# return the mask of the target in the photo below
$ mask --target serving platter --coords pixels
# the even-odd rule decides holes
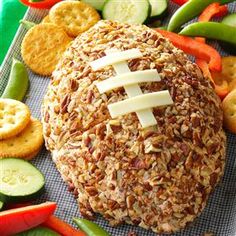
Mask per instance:
[[[236,147],[236,136],[227,132],[227,159],[224,177],[210,198],[207,206],[199,218],[195,220],[193,224],[189,225],[185,230],[173,235],[198,236],[210,233],[217,236],[236,236]],[[46,179],[46,192],[34,203],[39,203],[47,201],[55,201],[57,205],[56,215],[72,225],[72,218],[80,215],[76,200],[68,190],[67,186],[62,180],[60,175],[51,159],[50,153],[43,148],[33,162],[43,173]],[[41,118],[40,109],[43,97],[49,82],[50,78],[37,75],[28,69],[30,80],[30,86],[29,91],[24,101],[30,108],[33,116],[40,119]],[[6,85],[10,71],[12,56],[22,60],[20,52],[21,43],[26,31],[22,26],[20,26],[0,70],[0,96]],[[111,235],[126,236],[130,232],[135,232],[140,236],[150,236],[155,234],[150,231],[135,226],[127,225],[122,225],[114,228],[109,225],[101,216],[97,216],[96,222],[109,232]],[[25,15],[24,19],[37,23],[41,21],[43,17],[48,14],[46,10],[36,10],[30,8]],[[169,16],[177,9],[176,5],[170,3],[169,10]],[[236,12],[236,3],[229,5],[230,12]],[[227,55],[217,44],[213,44],[223,56]],[[168,18],[166,18],[164,23],[168,23]]]

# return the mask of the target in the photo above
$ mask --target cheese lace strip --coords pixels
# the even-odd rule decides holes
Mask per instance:
[[[166,93],[159,92],[153,93],[156,100],[165,98],[163,101],[159,101],[156,105],[151,105],[149,99],[153,99],[153,96],[145,96],[149,94],[143,94],[138,84],[141,82],[145,82],[160,81],[160,77],[156,70],[152,70],[131,72],[126,61],[127,60],[137,58],[142,56],[141,52],[137,49],[133,49],[121,52],[116,49],[105,50],[106,56],[90,63],[91,67],[95,70],[100,69],[111,64],[117,74],[117,76],[111,78],[98,83],[97,84],[98,89],[100,93],[119,87],[123,86],[129,98],[127,101],[128,107],[124,110],[121,104],[125,104],[124,101],[109,105],[108,108],[112,118],[132,112],[136,112],[139,120],[143,128],[158,124],[152,112],[152,107],[159,106],[158,104],[165,105],[173,103],[168,91],[163,91]],[[137,97],[139,103],[145,103],[145,107],[136,106],[136,99],[130,99],[137,96]],[[141,76],[140,73],[144,76],[146,75],[146,78]],[[156,94],[161,93],[159,96]],[[170,99],[167,99],[168,95]],[[130,108],[133,107],[133,109]]]
[[[157,124],[157,122],[152,112],[152,109],[148,108],[148,109],[141,111],[137,111],[136,114],[143,128],[155,125]],[[142,90],[140,88],[138,84],[132,84],[134,85],[130,85],[124,86],[125,92],[127,93],[128,97],[132,97],[137,96],[142,94]],[[126,61],[122,61],[124,62],[117,63],[112,65],[117,75],[131,72]],[[108,55],[114,55],[114,52],[117,52],[117,49],[110,49],[112,50],[107,50],[104,52]]]
[[[153,69],[150,70],[138,71],[121,74],[116,76],[100,82],[96,84],[97,87],[100,93],[103,93],[116,88],[123,87],[129,85],[133,85],[138,83],[149,82],[156,82],[160,81],[160,78],[158,73],[157,75],[157,71]]]
[[[125,61],[131,59],[142,57],[142,53],[137,49],[132,49],[128,50],[120,52],[117,50],[112,50],[112,54],[106,53],[108,55],[105,57],[103,57],[90,63],[90,65],[94,71],[98,70],[107,66],[115,64],[119,62]]]
[[[149,108],[166,105],[169,105],[173,103],[173,102],[169,94],[168,90],[164,90],[166,91],[155,92],[147,94],[144,94],[127,99],[113,104],[108,105],[108,108],[110,112],[112,118],[114,118],[118,116],[130,113],[135,112]]]

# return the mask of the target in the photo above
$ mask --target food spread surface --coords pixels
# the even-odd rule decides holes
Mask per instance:
[[[124,222],[136,224],[147,229],[151,229],[155,232],[168,232],[177,231],[198,216],[205,206],[209,195],[221,177],[224,168],[225,148],[225,136],[222,126],[223,116],[220,105],[220,100],[214,92],[209,81],[205,79],[197,66],[188,60],[187,56],[159,34],[145,26],[136,26],[108,21],[101,21],[93,27],[75,39],[64,55],[53,73],[42,107],[44,136],[47,148],[52,152],[53,158],[64,180],[71,184],[76,191],[81,214],[90,218],[95,212],[102,214],[113,226]],[[96,84],[117,75],[112,65],[95,71],[91,67],[91,62],[105,56],[105,51],[114,48],[123,51],[131,49],[139,49],[143,57],[127,60],[130,72],[156,69],[162,81],[158,82],[139,83],[144,94],[168,90],[174,103],[170,105],[153,108],[153,113],[157,122],[156,126],[143,129],[135,113],[125,114],[116,118],[111,118],[108,108],[110,104],[127,99],[127,95],[122,87],[100,94],[97,88]]]

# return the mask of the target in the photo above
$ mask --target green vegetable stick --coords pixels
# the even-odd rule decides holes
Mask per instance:
[[[221,3],[219,4],[224,4],[236,1],[234,0],[189,0],[189,1],[180,7],[172,16],[168,25],[168,31],[174,31],[178,30],[181,26],[191,20],[195,17],[199,15],[206,7],[212,3],[217,2]]]
[[[1,211],[4,205],[4,202],[0,201],[0,211]]]
[[[26,29],[28,30],[36,25],[34,22],[32,22],[25,20],[20,20],[19,23],[23,25],[25,28]]]
[[[87,236],[109,236],[109,233],[107,232],[95,223],[85,219],[78,218],[74,218],[73,221],[77,224],[79,228],[85,232]]]
[[[17,100],[22,101],[27,91],[29,84],[29,80],[27,71],[23,63],[18,60],[14,58],[13,59],[10,75],[9,78],[8,83],[1,97],[4,98],[8,98]]]
[[[40,227],[36,227],[21,233],[16,234],[15,236],[60,236],[59,234],[54,231],[50,229],[45,227],[39,226]]]
[[[198,22],[189,25],[184,28],[180,33],[181,35],[192,36],[196,36],[205,37],[205,38],[218,40],[236,45],[236,28],[222,23],[212,22]]]

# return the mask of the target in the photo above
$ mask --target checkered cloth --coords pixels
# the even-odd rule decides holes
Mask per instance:
[[[204,233],[212,233],[217,236],[236,236],[236,149],[236,136],[227,132],[228,141],[227,142],[227,162],[224,176],[221,182],[215,190],[208,202],[207,206],[199,218],[195,220],[193,224],[190,225],[184,230],[172,236],[197,236],[204,235]],[[57,216],[71,224],[72,224],[72,217],[80,217],[79,209],[78,209],[76,201],[71,193],[68,192],[66,184],[62,180],[51,159],[49,152],[47,152],[44,148],[33,163],[44,173],[46,180],[46,192],[37,201],[37,203],[47,201],[56,201],[58,206],[56,213]],[[42,100],[49,82],[49,78],[37,75],[28,70],[30,79],[30,86],[29,93],[25,101],[29,106],[34,117],[40,118],[40,109]],[[26,31],[22,26],[20,26],[13,42],[0,71],[0,93],[1,95],[7,82],[10,71],[12,56],[22,60],[20,52],[20,46]],[[134,231],[140,236],[151,236],[156,234],[136,226],[124,225],[113,228],[100,216],[98,216],[96,222],[105,229],[112,235],[117,236],[127,236],[130,231]],[[44,11],[29,9],[25,16],[25,19],[37,23],[48,13]],[[169,9],[170,15],[177,9],[176,5],[170,4]],[[230,12],[236,12],[236,3],[234,4],[229,4]],[[215,47],[220,51],[223,56],[228,55],[222,51],[218,45],[214,44]],[[165,24],[168,20],[168,19],[165,20]]]

